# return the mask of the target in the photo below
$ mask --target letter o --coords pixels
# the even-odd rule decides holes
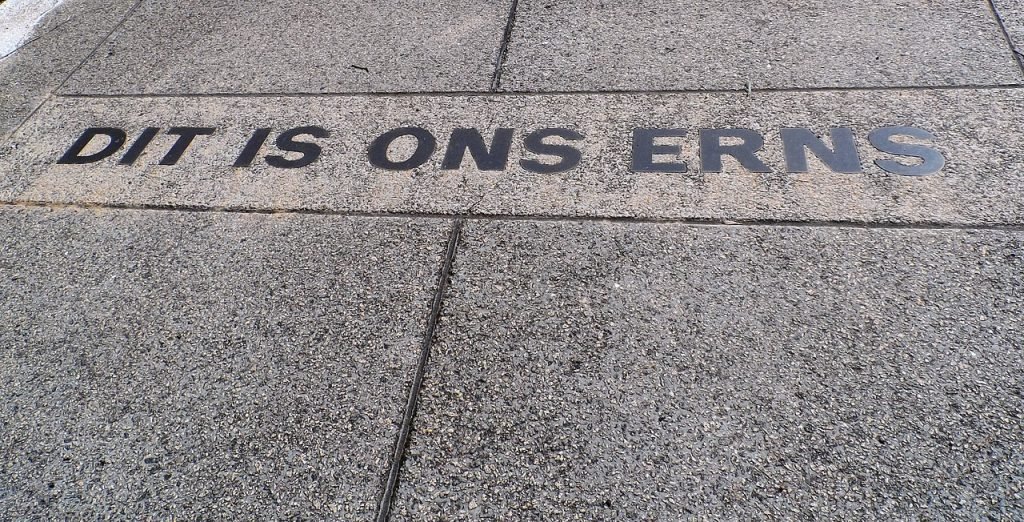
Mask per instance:
[[[431,157],[436,147],[436,139],[428,130],[418,127],[402,127],[387,132],[374,139],[369,148],[369,159],[372,165],[389,170],[408,170],[416,168],[422,165]],[[387,153],[390,146],[395,140],[403,136],[413,136],[417,141],[416,149],[407,160],[396,162],[391,160]]]

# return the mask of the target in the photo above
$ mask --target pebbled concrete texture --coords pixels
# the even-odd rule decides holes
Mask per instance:
[[[559,519],[610,520],[835,518],[1016,519],[1024,515],[1024,345],[1020,275],[1024,269],[1024,233],[991,231],[867,229],[832,227],[745,227],[471,220],[464,229],[396,496],[395,520]]]
[[[341,3],[269,1],[255,3],[238,1],[212,3],[198,0],[184,2],[154,1],[145,3],[61,91],[65,93],[249,93],[488,90],[509,7],[508,1],[446,0],[437,3],[418,0],[357,1]]]
[[[315,104],[305,97],[235,98],[57,99],[42,109],[0,152],[0,199],[8,201],[233,208],[547,216],[615,216],[720,220],[844,221],[885,223],[1016,224],[1024,223],[1024,201],[1019,196],[1024,177],[1024,135],[1018,121],[1024,112],[1024,89],[984,89],[972,90],[768,93],[524,96],[348,96],[317,98]],[[130,144],[146,126],[166,128],[185,125],[217,127],[215,135],[200,137],[176,166],[157,165],[177,137],[160,134],[133,167],[116,164],[121,154],[87,165],[56,165],[56,161],[87,126],[113,126],[128,129]],[[273,126],[275,133],[301,125],[321,125],[332,134],[318,141],[325,151],[317,162],[300,169],[273,169],[260,159],[247,169],[231,166],[254,129]],[[832,127],[853,128],[862,170],[859,174],[834,173],[812,155],[807,173],[786,173],[779,134],[782,127],[807,127],[822,136]],[[946,166],[937,176],[911,177],[886,174],[874,161],[894,158],[873,148],[865,139],[871,130],[890,125],[912,125],[935,134],[934,146],[945,158]],[[758,154],[773,172],[752,173],[727,156],[722,173],[701,172],[697,145],[699,128],[749,128],[765,135],[765,148]],[[392,172],[372,166],[366,156],[370,141],[389,130],[412,124],[427,128],[437,137],[437,149],[424,167]],[[476,127],[489,141],[496,127],[515,128],[507,169],[483,172],[467,157],[459,169],[443,170],[440,165],[453,128]],[[539,174],[527,171],[519,163],[521,159],[553,160],[523,150],[526,133],[555,125],[582,133],[580,166],[563,173]],[[633,172],[630,164],[633,128],[682,128],[688,135],[676,141],[688,173]],[[275,153],[273,135],[261,154]]]
[[[739,89],[748,84],[758,88],[854,87],[1018,84],[1023,80],[986,0],[904,0],[874,3],[807,0],[748,3],[668,2],[554,2],[547,0],[521,0],[501,86],[509,91]]]
[[[0,4],[0,58],[10,55],[25,41],[30,38],[37,24],[60,3],[60,0],[2,0]]]
[[[21,49],[0,64],[0,520],[370,520],[393,501],[390,520],[1024,520],[1024,75],[1011,50],[1024,42],[1023,0],[960,0],[694,2],[485,0],[270,1],[66,0]],[[857,156],[840,174],[810,153],[805,173],[786,165],[782,136],[785,128],[805,128],[821,139],[836,127],[851,129]],[[920,127],[935,137],[895,140],[938,150],[946,165],[935,175],[908,178],[884,171],[878,162],[916,163],[872,146],[868,134],[888,125]],[[370,164],[367,148],[384,132],[409,125],[430,130],[437,147],[421,167],[389,171]],[[764,136],[762,173],[724,156],[722,173],[702,166],[700,135],[710,129],[746,129]],[[478,128],[490,146],[495,129],[513,129],[507,166],[486,171],[467,157],[455,168],[442,165],[452,132]],[[579,132],[580,164],[564,172],[536,173],[521,162],[553,163],[553,156],[527,150],[528,133],[553,126]],[[60,165],[56,161],[87,127],[122,127],[128,143],[96,164]],[[651,144],[679,148],[652,161],[686,163],[685,172],[637,172],[632,162],[634,129],[679,130]],[[272,166],[302,153],[281,151],[281,132],[305,125],[326,128],[319,160],[295,169]],[[170,127],[209,127],[173,166],[158,164],[176,140]],[[118,165],[125,151],[150,126],[159,131],[133,165]],[[256,129],[270,129],[250,166],[232,166]],[[447,242],[458,223],[466,228],[439,296]],[[413,429],[402,459],[391,462],[406,419]],[[427,371],[411,419],[404,417],[416,377]],[[418,365],[427,328],[437,323],[425,368]],[[414,151],[407,138],[388,149],[395,161]]]
[[[84,60],[128,12],[135,2],[131,0],[65,0],[44,18],[29,37],[16,50],[5,57],[0,57],[0,138],[4,138],[12,131]]]
[[[1024,1],[1020,0],[993,0],[993,2],[1010,38],[1015,51],[1018,55],[1020,60],[1024,63]]]
[[[237,519],[306,517],[367,520],[376,509],[419,351],[450,224],[442,220],[371,219],[313,216],[83,210],[9,209],[0,209],[0,382],[0,519]]]

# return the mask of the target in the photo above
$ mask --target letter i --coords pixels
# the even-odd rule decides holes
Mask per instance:
[[[250,166],[271,132],[271,128],[259,128],[253,134],[246,144],[233,165],[235,167],[248,167]]]
[[[124,165],[132,165],[136,161],[159,131],[159,128],[147,127],[129,148],[117,164]]]

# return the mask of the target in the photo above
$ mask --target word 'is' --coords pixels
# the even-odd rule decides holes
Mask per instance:
[[[830,145],[807,128],[782,128],[779,133],[787,172],[807,172],[809,152],[835,173],[863,172],[853,129],[838,126],[829,130]],[[927,144],[910,143],[906,140],[932,141],[936,138],[927,130],[906,126],[887,126],[872,130],[867,136],[868,143],[880,152],[907,159],[877,159],[874,163],[888,173],[907,176],[922,176],[938,173],[946,161],[940,152]],[[723,172],[723,157],[729,156],[750,172],[767,173],[772,171],[758,155],[765,143],[764,136],[755,130],[739,128],[697,130],[697,139],[700,167],[703,172]],[[446,171],[462,167],[467,151],[480,171],[499,171],[507,169],[515,130],[510,128],[494,129],[489,145],[478,129],[457,127],[450,133],[440,167]],[[433,157],[437,147],[437,139],[429,130],[419,127],[402,127],[382,133],[371,142],[367,152],[369,162],[376,167],[388,170],[409,170],[422,167]],[[578,131],[565,128],[544,128],[526,134],[523,139],[523,149],[545,160],[525,157],[519,160],[521,168],[534,173],[555,173],[571,170],[580,164],[583,152],[574,144],[585,139]],[[665,141],[687,137],[687,129],[659,128],[637,128],[632,131],[632,171],[682,173],[688,171],[688,165],[678,160],[682,147]],[[277,135],[273,145],[282,153],[265,153],[261,159],[274,168],[300,168],[310,165],[320,157],[323,148],[315,140],[329,138],[330,132],[320,126],[302,126],[285,130]],[[114,155],[128,144],[128,135],[123,129],[112,127],[89,127],[56,162],[60,164],[81,164],[97,162]],[[177,137],[159,161],[159,165],[176,165],[198,137],[215,134],[216,127],[170,127],[163,133]],[[272,128],[259,128],[252,133],[234,161],[233,167],[250,167],[258,158],[272,132]],[[129,145],[118,161],[119,165],[134,165],[161,130],[156,127],[146,127]],[[390,146],[401,138],[413,138],[413,152],[403,159],[393,159]],[[107,137],[107,144],[95,152],[83,154],[100,135]]]

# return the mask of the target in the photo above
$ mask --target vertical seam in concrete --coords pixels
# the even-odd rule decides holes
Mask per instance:
[[[1013,57],[1022,75],[1024,75],[1024,56],[1020,50],[1018,50],[1013,39],[1010,34],[994,0],[987,0],[990,10],[995,18]]]
[[[109,41],[113,34],[118,31],[127,20],[141,4],[142,0],[136,0],[124,15],[107,34],[104,38],[100,40],[90,53],[77,65],[51,93],[55,93],[61,89],[67,81],[79,71],[83,67],[85,63],[89,61],[104,44]]]
[[[447,290],[453,264],[465,219],[459,217],[453,226],[448,241],[444,261],[442,265],[430,311],[418,361],[397,439],[386,478],[376,517],[377,522],[386,522],[389,518],[390,511],[397,488],[399,475],[408,443],[423,381],[426,367],[429,357],[444,295]]]
[[[16,126],[8,132],[2,134],[0,137],[5,140],[16,135],[19,130],[36,114],[40,108],[51,100],[53,96],[52,92],[49,93],[37,104],[32,109]]]
[[[98,50],[118,30],[137,8],[141,4],[142,0],[136,0],[124,15],[106,35],[103,39],[100,40],[90,53],[81,60],[55,88],[51,89],[41,101],[9,132],[0,136],[5,139],[15,135],[40,109],[54,98],[55,93],[61,89],[64,85]]]
[[[518,6],[518,0],[512,0],[509,11],[504,32],[496,60],[495,68],[490,87],[490,92],[496,92],[500,89],[501,79],[507,56],[508,48],[515,22]]]

